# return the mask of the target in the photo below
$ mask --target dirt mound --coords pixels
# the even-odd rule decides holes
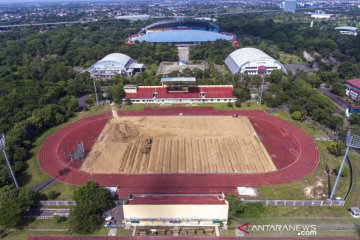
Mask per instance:
[[[109,134],[104,138],[108,138],[105,140],[109,143],[120,143],[118,142],[124,143],[128,142],[135,138],[139,135],[139,131],[138,127],[130,122],[125,121],[117,124],[109,124],[108,127],[107,132],[111,132],[113,134]]]

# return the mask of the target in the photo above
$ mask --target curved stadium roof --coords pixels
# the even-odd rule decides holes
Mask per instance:
[[[242,48],[237,50],[236,50],[229,55],[225,61],[230,70],[233,74],[238,73],[243,65],[249,62],[256,61],[272,61],[276,62],[283,67],[283,68],[285,72],[285,69],[282,64],[268,55],[262,51],[258,49],[254,48]]]
[[[91,68],[106,69],[116,69],[125,70],[126,66],[129,62],[131,59],[130,57],[124,54],[118,53],[113,53],[106,56],[94,64]]]
[[[151,33],[151,34],[144,35],[132,40],[143,42],[143,41],[147,42],[160,43],[177,43],[181,42],[181,43],[204,42],[220,40],[221,39],[230,41],[234,39],[234,36],[231,36],[215,32],[210,31],[194,30],[171,30],[169,31],[163,31]]]
[[[144,28],[143,28],[141,32],[152,29],[170,28],[185,27],[192,27],[194,28],[201,29],[209,31],[213,31],[218,32],[219,30],[219,26],[213,23],[209,22],[194,20],[164,20],[149,25]]]
[[[359,29],[357,27],[347,26],[340,26],[335,28],[337,30],[354,31],[356,31]]]
[[[102,59],[97,62],[98,63],[100,63],[106,61],[111,61],[116,62],[124,66],[132,59],[130,57],[124,54],[120,53],[113,53],[106,56]]]

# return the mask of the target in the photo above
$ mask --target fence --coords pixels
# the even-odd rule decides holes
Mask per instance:
[[[48,206],[76,206],[76,202],[74,201],[37,201],[36,203],[35,201],[33,205],[37,207]],[[126,200],[116,200],[118,201],[114,201],[117,206],[120,205],[124,205],[126,202]]]
[[[323,207],[332,206],[343,206],[345,205],[345,201],[341,200],[242,200],[242,202],[247,203],[254,203],[258,202],[261,203],[265,206],[325,206]]]
[[[341,200],[242,200],[242,202],[247,203],[254,203],[258,202],[261,203],[266,206],[343,206],[345,205],[345,201]],[[39,201],[34,203],[34,206],[75,206],[77,202],[73,201]],[[124,200],[116,200],[118,201],[114,201],[116,205],[123,205],[128,201]]]

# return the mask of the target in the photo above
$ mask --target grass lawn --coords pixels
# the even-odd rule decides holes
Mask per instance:
[[[12,232],[4,238],[2,239],[11,240],[18,240],[22,239],[23,240],[27,239],[27,237],[32,236],[46,236],[65,235],[71,235],[69,232],[65,231],[35,231],[25,230],[27,231],[21,230],[16,231]]]
[[[292,119],[290,114],[284,111],[278,111],[273,113],[272,112],[272,116],[279,118],[283,120],[292,124],[301,129],[306,133],[311,136],[321,136],[325,135],[321,130],[317,129],[310,124],[311,123],[297,121]]]
[[[191,106],[210,106],[214,107],[215,110],[263,110],[267,109],[267,106],[258,104],[255,102],[251,102],[247,103],[242,103],[241,107],[235,107],[235,103],[233,107],[230,107],[226,104],[228,103],[210,103],[197,104],[188,105]]]
[[[328,141],[315,141],[318,147],[320,152],[320,161],[317,167],[307,176],[302,179],[295,181],[291,183],[269,186],[261,186],[257,187],[259,194],[259,198],[264,199],[296,200],[301,199],[328,199],[328,183],[326,171],[326,165],[328,165],[330,169],[333,169],[340,164],[341,161],[342,160],[328,153],[327,146],[331,143]],[[340,179],[336,196],[344,197],[348,188],[349,181],[349,177],[340,178]],[[331,186],[335,181],[336,175],[330,176]],[[309,192],[306,195],[306,189]]]
[[[125,105],[123,109],[125,111],[140,111],[144,110],[145,104],[132,104],[130,105]]]
[[[16,175],[20,185],[24,187],[29,188],[46,180],[50,178],[41,170],[38,161],[38,153],[43,143],[47,138],[58,130],[71,123],[77,120],[88,117],[94,115],[106,112],[110,110],[109,106],[105,106],[103,107],[93,107],[89,110],[78,113],[73,117],[66,122],[58,126],[56,126],[41,134],[34,143],[33,142],[34,147],[31,151],[32,157],[26,161],[28,168],[23,173]],[[72,191],[77,187],[75,186],[62,183],[57,183],[53,185],[40,191],[40,195],[48,193],[50,191],[56,191],[61,193],[58,198],[62,200],[68,200],[72,199]]]
[[[290,54],[279,51],[280,58],[279,61],[284,64],[305,64],[306,62],[298,56],[294,54]]]
[[[151,103],[146,105],[146,107],[157,107],[164,106],[168,107],[177,106],[190,107],[194,107],[198,106],[199,107],[206,106],[210,106],[214,107],[215,110],[263,110],[267,109],[266,105],[261,105],[254,102],[250,102],[248,103],[242,103],[242,106],[238,108],[239,107],[235,107],[235,105],[232,107],[227,106],[227,103],[210,103],[190,104],[161,104]],[[125,105],[124,107],[124,111],[139,111],[144,110],[145,104],[133,104],[131,105]]]

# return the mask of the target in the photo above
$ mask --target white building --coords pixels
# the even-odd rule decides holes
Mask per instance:
[[[296,11],[297,4],[297,0],[286,0],[280,4],[280,8],[282,8],[284,12],[295,13]]]
[[[335,30],[337,30],[341,33],[340,34],[344,35],[348,35],[357,36],[358,33],[357,32],[358,28],[357,27],[347,26],[339,26],[341,27],[336,27]]]
[[[246,73],[250,75],[265,74],[270,74],[274,70],[280,70],[286,74],[287,72],[283,64],[274,59],[262,51],[258,49],[254,48],[242,48],[233,52],[226,58],[225,63],[231,72],[232,74],[236,74],[240,73],[242,74]]]
[[[224,198],[224,194],[214,195],[185,195],[178,194],[176,195],[146,195],[132,196],[128,203],[123,206],[124,218],[124,224],[132,226],[177,226],[204,227],[219,226],[222,224],[227,225],[229,207],[228,203]]]
[[[108,78],[114,76],[112,75],[121,74],[133,74],[138,71],[142,71],[145,65],[137,63],[136,60],[135,60],[124,54],[118,53],[113,53],[106,56],[102,59],[91,66],[88,70],[92,75],[97,77]]]
[[[312,14],[311,17],[311,18],[320,19],[334,19],[338,16],[336,14],[332,14],[318,13],[314,13],[316,14]]]

